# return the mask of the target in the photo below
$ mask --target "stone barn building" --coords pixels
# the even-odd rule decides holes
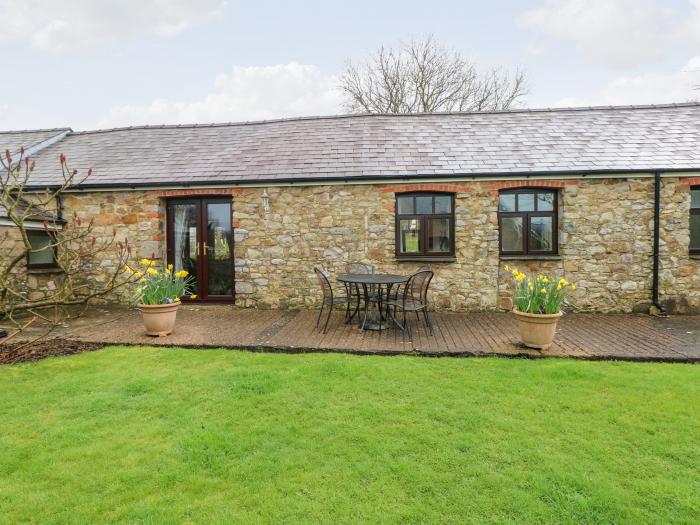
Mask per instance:
[[[60,184],[59,154],[66,154],[71,166],[94,174],[62,199],[62,213],[95,219],[98,235],[109,235],[114,227],[130,240],[141,256],[154,256],[196,276],[199,301],[231,301],[241,306],[264,308],[307,308],[316,306],[320,298],[312,267],[338,271],[349,261],[365,261],[386,272],[408,273],[428,263],[436,271],[430,298],[435,309],[463,311],[511,307],[504,265],[565,276],[579,285],[573,297],[578,309],[607,312],[648,311],[654,302],[672,312],[700,312],[700,103],[670,105],[586,108],[440,114],[335,116],[210,125],[152,126],[77,132],[67,129],[0,133],[0,148],[15,150],[22,144],[38,164],[28,188],[39,191]],[[41,266],[29,263],[30,287],[48,286],[58,275],[43,258]]]

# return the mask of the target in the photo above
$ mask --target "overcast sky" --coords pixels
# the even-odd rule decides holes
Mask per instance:
[[[83,129],[145,124],[237,121],[343,112],[336,82],[346,59],[361,60],[381,44],[393,44],[432,32],[436,39],[474,59],[484,69],[495,66],[526,71],[530,92],[523,103],[530,107],[681,102],[700,96],[692,87],[700,84],[700,0],[537,0],[533,1],[347,0],[272,1],[198,0],[0,0],[0,46],[3,72],[0,87],[0,130],[66,126]]]

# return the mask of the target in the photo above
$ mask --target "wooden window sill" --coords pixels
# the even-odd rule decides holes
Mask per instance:
[[[560,260],[563,258],[559,255],[502,255],[498,258],[503,261],[526,261],[533,260],[556,261]]]
[[[61,269],[59,268],[27,268],[27,273],[30,274],[56,274],[63,273]]]
[[[424,262],[447,263],[452,263],[457,261],[456,257],[432,257],[428,256],[424,257],[417,257],[397,257],[394,259],[398,262]]]

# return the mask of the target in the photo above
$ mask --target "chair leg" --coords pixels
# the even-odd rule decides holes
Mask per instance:
[[[404,310],[403,315],[404,329],[408,336],[409,341],[412,341],[412,334],[410,326],[409,318],[407,317],[406,310]]]
[[[425,307],[423,311],[427,326],[428,326],[430,336],[433,336],[433,329],[432,322],[429,315],[427,306]]]
[[[324,335],[327,331],[327,329],[333,310],[333,308],[331,304],[329,307],[328,313],[324,327],[323,331]]]
[[[325,302],[322,302],[318,317],[317,318],[316,324],[316,328],[318,328],[319,324],[323,311],[325,304]]]

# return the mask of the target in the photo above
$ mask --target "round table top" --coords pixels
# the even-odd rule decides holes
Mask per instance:
[[[337,280],[341,282],[360,284],[372,284],[379,285],[405,283],[404,282],[408,281],[410,276],[406,276],[393,274],[342,274],[337,276]]]

